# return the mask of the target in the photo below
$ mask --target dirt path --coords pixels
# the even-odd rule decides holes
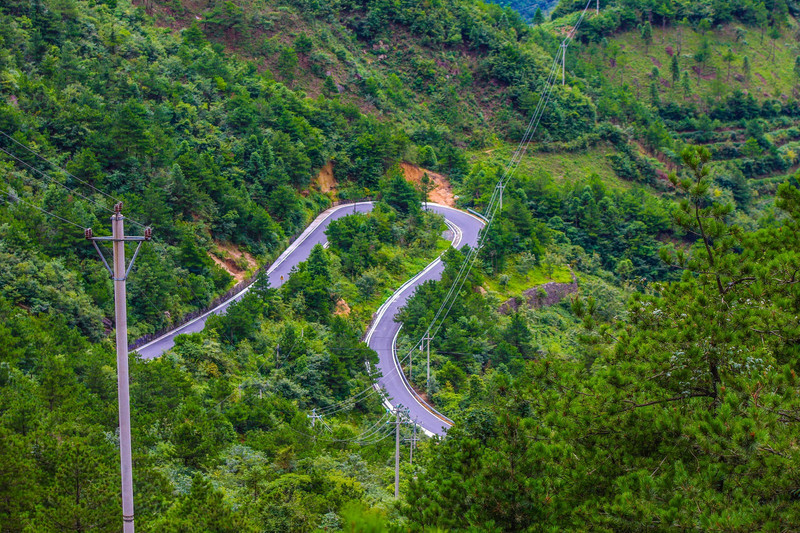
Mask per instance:
[[[455,208],[455,203],[454,196],[450,182],[445,176],[409,163],[404,162],[399,164],[403,170],[406,179],[414,184],[419,185],[424,174],[427,173],[434,185],[434,189],[428,193],[428,200]]]

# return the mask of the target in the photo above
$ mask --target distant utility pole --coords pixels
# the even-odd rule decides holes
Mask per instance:
[[[497,187],[499,191],[499,210],[502,211],[503,195],[504,187],[505,187],[501,180],[499,183],[498,181]]]
[[[561,42],[562,54],[562,87],[565,83],[565,72],[566,52],[566,45],[567,47],[566,41]]]
[[[413,387],[411,383],[413,378],[413,354],[414,350],[412,349],[409,354],[409,385]]]
[[[123,533],[134,533],[134,515],[131,446],[130,404],[129,391],[128,352],[126,298],[126,281],[143,242],[151,240],[152,232],[151,228],[145,228],[144,237],[124,236],[124,218],[121,214],[122,202],[114,206],[115,215],[111,217],[112,225],[112,237],[94,237],[91,229],[86,230],[85,237],[93,243],[114,282],[115,313],[116,323],[116,348],[118,375],[118,395],[119,415],[123,526]],[[113,271],[109,264],[96,241],[111,241],[113,252]],[[125,255],[125,242],[135,242],[139,243],[129,265],[126,266]]]
[[[410,465],[413,465],[413,452],[417,441],[416,432],[417,428],[417,424],[416,419],[413,423],[413,431],[410,448]]]
[[[307,417],[311,419],[311,427],[314,428],[316,419],[321,417],[316,414],[316,409],[314,408],[312,409],[312,413],[311,415],[307,415]]]
[[[599,0],[597,0],[596,3],[596,14],[599,15]]]
[[[427,341],[427,371],[426,388],[426,392],[430,394],[430,383],[431,379],[430,366],[430,344],[431,338],[430,334],[427,330],[423,338],[423,342]]]
[[[398,405],[395,409],[396,418],[395,423],[396,428],[395,431],[396,440],[395,461],[395,499],[399,499],[399,477],[400,455],[400,410],[402,406]]]

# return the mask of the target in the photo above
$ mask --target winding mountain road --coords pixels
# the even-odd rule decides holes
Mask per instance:
[[[392,405],[401,405],[409,409],[411,420],[416,422],[428,435],[443,435],[452,424],[450,420],[439,413],[412,390],[400,368],[396,352],[396,340],[402,325],[394,321],[395,316],[413,294],[418,286],[427,281],[440,279],[444,269],[441,259],[437,258],[418,274],[397,290],[379,309],[373,322],[365,337],[365,341],[379,356],[378,366],[383,376],[377,381],[387,393]],[[477,217],[465,212],[446,206],[428,203],[428,209],[444,216],[448,226],[454,233],[453,246],[459,248],[468,244],[473,247],[477,244],[480,231],[484,222]],[[417,364],[423,364],[423,357],[418,356]]]
[[[385,389],[390,405],[401,405],[409,409],[411,420],[415,420],[428,435],[442,435],[453,423],[424,402],[409,386],[399,367],[395,353],[396,338],[402,326],[393,320],[397,313],[420,284],[426,281],[439,279],[444,269],[441,259],[437,259],[398,289],[379,309],[364,341],[379,354],[378,367],[382,375],[378,383]],[[266,272],[272,287],[280,287],[288,277],[292,268],[309,257],[312,247],[327,242],[325,232],[330,222],[355,212],[365,213],[372,210],[373,202],[358,203],[333,207],[320,214],[284,252]],[[203,329],[207,320],[211,315],[224,313],[230,304],[242,298],[249,288],[197,318],[146,344],[135,350],[146,360],[158,357],[173,347],[176,335],[199,332]],[[477,217],[454,208],[437,204],[427,203],[427,209],[442,215],[453,234],[453,245],[459,248],[467,244],[474,247],[484,222]]]

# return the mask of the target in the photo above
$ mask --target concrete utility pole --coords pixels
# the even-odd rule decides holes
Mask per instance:
[[[501,180],[497,185],[497,187],[499,191],[499,210],[502,212],[503,197],[504,185]]]
[[[151,240],[152,228],[146,228],[143,237],[125,237],[124,232],[124,218],[121,214],[122,202],[114,206],[115,215],[111,217],[112,225],[112,237],[94,237],[90,228],[86,230],[85,237],[93,243],[114,282],[116,330],[116,348],[118,375],[118,393],[122,498],[123,526],[123,533],[134,533],[134,515],[131,446],[130,404],[129,391],[128,352],[126,298],[126,280],[143,242]],[[113,257],[113,271],[109,265],[96,241],[112,241]],[[130,264],[126,266],[125,255],[125,242],[139,242]]]
[[[596,14],[599,15],[599,0],[597,0],[596,3]]]
[[[411,350],[409,354],[409,375],[408,379],[409,381],[409,385],[413,387],[412,383],[413,377],[413,354],[414,350]]]
[[[413,465],[413,452],[417,441],[416,434],[417,424],[416,419],[413,423],[413,431],[410,448],[410,465]]]
[[[400,410],[401,406],[399,404],[395,409],[396,418],[395,423],[396,428],[395,432],[396,440],[395,467],[395,499],[399,499],[399,476],[400,454]]]
[[[315,422],[317,418],[322,418],[317,416],[316,413],[316,409],[314,408],[312,409],[312,413],[311,415],[307,415],[307,417],[311,419],[311,427],[314,428],[315,426]]]
[[[431,337],[429,333],[430,332],[426,332],[424,338],[423,336],[423,341],[427,341],[427,371],[426,388],[426,392],[430,393],[430,383],[431,379],[430,366],[430,345]]]
[[[567,45],[565,41],[561,43],[562,53],[562,87],[565,83],[565,73],[566,51],[566,47]]]

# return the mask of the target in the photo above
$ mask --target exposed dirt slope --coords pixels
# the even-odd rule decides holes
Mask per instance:
[[[239,249],[234,245],[230,243],[224,243],[220,241],[214,241],[220,256],[226,256],[223,258],[211,253],[208,254],[214,262],[230,274],[235,279],[237,283],[244,280],[247,274],[247,270],[257,268],[257,262],[255,258],[247,252]]]
[[[322,193],[327,193],[335,190],[337,185],[333,173],[333,165],[331,161],[328,161],[321,169],[314,183],[315,183]]]
[[[419,185],[424,174],[427,173],[430,179],[433,181],[434,187],[428,194],[428,198],[430,201],[453,207],[455,206],[455,201],[451,185],[445,176],[409,163],[404,162],[400,164],[404,172],[406,180],[410,181],[417,185]]]

